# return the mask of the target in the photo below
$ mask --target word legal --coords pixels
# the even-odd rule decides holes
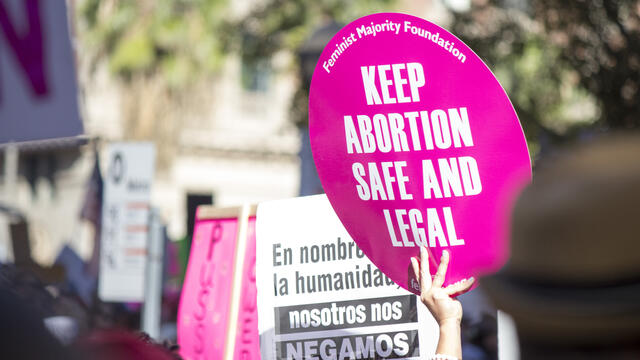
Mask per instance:
[[[422,246],[435,247],[437,243],[441,247],[465,245],[464,239],[458,238],[456,231],[451,209],[450,207],[443,207],[442,211],[445,227],[436,208],[427,208],[425,212],[426,214],[426,225],[421,211],[417,209],[395,209],[393,217],[391,210],[384,209],[383,212],[391,241],[394,247],[414,247],[415,245]],[[399,229],[400,239],[398,240],[394,228]]]

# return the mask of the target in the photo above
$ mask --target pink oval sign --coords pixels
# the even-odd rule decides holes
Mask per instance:
[[[515,197],[531,178],[531,164],[524,135],[516,114],[505,92],[489,69],[470,48],[443,28],[417,17],[394,13],[382,13],[363,17],[344,27],[326,46],[315,69],[310,92],[309,109],[311,145],[316,166],[325,191],[339,218],[358,245],[375,264],[399,285],[414,292],[420,291],[411,279],[410,258],[419,254],[419,246],[426,246],[431,254],[430,269],[432,274],[444,248],[452,254],[446,285],[474,275],[493,272],[504,264],[508,256],[508,215]]]

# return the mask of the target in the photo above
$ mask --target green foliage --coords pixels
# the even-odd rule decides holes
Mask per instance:
[[[618,1],[586,0],[572,1],[534,0],[520,3],[529,5],[519,8],[505,6],[508,2],[501,0],[473,1],[470,11],[455,14],[452,30],[477,52],[495,72],[509,95],[524,126],[528,138],[533,144],[543,133],[553,141],[564,142],[584,130],[594,131],[604,129],[637,127],[640,123],[640,76],[640,9],[637,1]]]
[[[241,19],[236,21],[229,21],[224,28],[228,30],[222,35],[226,51],[233,51],[241,54],[243,65],[251,67],[261,67],[276,53],[283,50],[292,53],[296,53],[304,42],[309,38],[316,29],[331,22],[346,23],[368,14],[379,12],[391,11],[395,0],[354,0],[350,1],[332,0],[268,0]],[[295,61],[293,70],[301,74],[301,80],[291,102],[290,111],[290,118],[298,126],[305,127],[308,121],[308,79],[304,79],[300,63]]]
[[[137,74],[150,76],[156,74],[164,77],[171,88],[180,88],[199,80],[204,75],[210,74],[219,68],[223,52],[217,33],[222,25],[226,8],[226,0],[150,0],[136,1],[114,0],[84,0],[78,8],[78,17],[81,28],[79,32],[81,40],[93,54],[93,65],[106,57],[110,70],[126,81]]]
[[[451,30],[465,41],[487,64],[494,72],[509,96],[520,119],[534,157],[538,149],[538,139],[543,133],[561,141],[564,137],[570,137],[578,130],[593,123],[596,115],[592,98],[579,86],[575,72],[568,66],[559,61],[560,50],[547,40],[539,24],[526,13],[517,9],[502,7],[497,0],[481,4],[474,3],[469,12],[455,13],[454,20]]]
[[[549,40],[560,49],[560,61],[570,66],[576,71],[580,85],[596,98],[601,109],[599,125],[608,128],[634,128],[640,125],[640,43],[640,2],[636,0],[588,0],[566,1],[537,0],[533,2],[533,16],[543,25]]]
[[[136,31],[124,37],[117,42],[110,60],[110,67],[113,72],[121,72],[128,71],[132,72],[145,70],[152,66],[155,59],[152,39],[146,31]]]
[[[227,49],[239,52],[245,62],[253,62],[263,60],[282,50],[296,51],[305,40],[310,36],[314,29],[331,20],[343,23],[349,22],[361,16],[376,12],[389,11],[395,0],[356,0],[350,1],[328,0],[268,0],[238,21],[229,21],[226,27],[227,31],[224,40]]]

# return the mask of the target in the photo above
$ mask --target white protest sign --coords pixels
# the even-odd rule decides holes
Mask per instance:
[[[31,0],[2,0],[0,4],[0,79],[0,143],[25,141],[76,136],[82,134],[82,125],[78,112],[75,62],[70,41],[66,2],[62,0],[35,1]]]
[[[389,358],[400,359],[426,358],[434,353],[438,337],[438,326],[418,297],[399,287],[372,264],[347,233],[324,195],[261,203],[258,207],[256,228],[257,244],[258,331],[259,329],[262,359],[309,359],[328,360]]]
[[[113,301],[130,302],[143,300],[144,279],[147,251],[147,241],[149,230],[149,221],[151,188],[154,172],[155,147],[150,143],[118,143],[109,145],[107,150],[109,167],[104,182],[99,285],[99,297],[104,301]]]

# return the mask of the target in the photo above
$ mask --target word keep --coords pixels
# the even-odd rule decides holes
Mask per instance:
[[[372,66],[362,66],[361,71],[367,104],[370,105],[403,103],[414,102],[419,102],[420,98],[418,89],[425,85],[425,77],[423,68],[420,63],[405,63],[400,64],[392,64]],[[391,96],[390,89],[393,85],[395,89],[395,97]],[[410,96],[405,95],[405,85],[408,85]],[[380,90],[379,92],[376,82],[376,73]]]

